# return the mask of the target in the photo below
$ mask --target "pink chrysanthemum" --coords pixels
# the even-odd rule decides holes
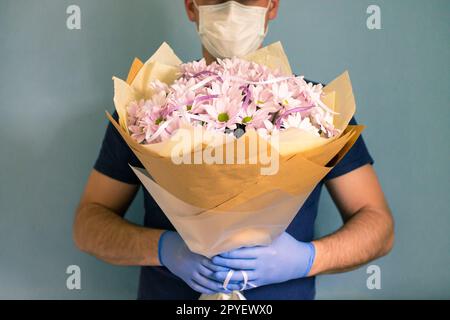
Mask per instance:
[[[323,93],[322,85],[314,85],[305,81],[303,77],[284,77],[279,70],[273,71],[265,66],[237,58],[220,60],[207,66],[205,59],[180,65],[180,76],[171,86],[156,80],[148,85],[153,94],[151,99],[131,102],[127,109],[127,125],[132,137],[139,143],[145,144],[163,141],[171,137],[185,120],[195,126],[203,126],[209,130],[228,132],[238,129],[252,128],[265,137],[269,137],[275,131],[296,128],[309,132],[313,135],[329,138],[341,134],[333,125],[333,113],[320,100]]]

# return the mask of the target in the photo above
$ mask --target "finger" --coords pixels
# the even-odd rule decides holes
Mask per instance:
[[[233,259],[255,259],[260,256],[262,252],[264,249],[264,247],[246,247],[226,252],[223,253],[218,256],[220,256],[224,258]]]
[[[188,285],[194,290],[200,293],[205,294],[212,295],[218,293],[213,291],[209,289],[208,289],[197,283],[193,280],[188,283]]]
[[[214,276],[215,271],[213,271],[210,269],[202,265],[199,265],[198,268],[198,273],[203,276],[212,280],[216,281],[215,277]],[[223,272],[228,272],[226,271],[220,271]],[[223,268],[226,270],[229,270],[225,268]]]
[[[219,283],[220,284],[220,288],[225,290],[223,287],[224,282],[226,278],[226,275],[229,273],[229,269],[225,269],[228,270],[228,271],[221,271],[221,273],[225,274],[225,276],[221,276],[219,280],[215,276],[216,272],[214,272],[207,268],[201,265],[199,268],[198,273],[206,278]],[[236,290],[240,290],[242,288],[243,284],[238,281],[229,280],[229,283],[226,288],[232,291]],[[214,288],[209,288],[212,289]]]
[[[243,273],[238,271],[236,271],[229,280],[231,284],[237,284],[241,286],[242,286],[245,279]],[[227,278],[228,274],[227,272],[217,272],[213,273],[213,278],[215,281],[222,282]],[[257,273],[254,271],[245,271],[247,275],[247,280],[249,281],[253,281],[257,280]]]
[[[193,279],[196,283],[209,290],[214,291],[214,293],[221,292],[226,293],[230,293],[235,290],[239,290],[241,286],[237,284],[229,284],[226,289],[223,286],[223,282],[218,282],[205,277],[198,273],[194,273],[193,278]]]
[[[216,292],[214,293],[225,291],[222,286],[222,283],[216,281],[205,277],[199,273],[195,272],[192,279],[194,281],[198,284],[207,289]]]
[[[220,256],[216,256],[212,259],[212,263],[218,266],[229,268],[236,270],[253,270],[255,269],[257,264],[257,260],[253,259],[230,259],[224,258]]]
[[[221,266],[220,266],[213,264],[211,260],[206,258],[202,260],[201,264],[205,267],[214,272],[218,272],[222,271],[225,272],[227,272],[231,269]]]
[[[242,288],[242,284],[238,284],[228,283],[226,287],[227,290],[223,292],[227,293],[231,293],[233,291],[240,291]],[[222,288],[223,290],[223,287]]]

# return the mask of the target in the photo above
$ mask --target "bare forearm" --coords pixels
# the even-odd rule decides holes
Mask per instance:
[[[348,271],[356,268],[388,253],[392,247],[393,243],[393,221],[389,212],[384,210],[379,210],[371,208],[365,208],[355,214],[335,233],[313,242],[316,249],[316,257],[310,275],[314,275],[328,273],[335,273]]]
[[[93,255],[109,263],[120,265],[160,265],[157,251],[159,238],[163,230],[145,228],[132,224],[110,210],[102,206],[95,204],[89,204],[79,208],[77,213],[74,228],[74,239],[77,245],[81,250]]]

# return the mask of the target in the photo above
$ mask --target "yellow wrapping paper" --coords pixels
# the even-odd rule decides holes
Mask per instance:
[[[270,154],[278,160],[278,172],[270,175],[261,175],[264,166],[260,163],[251,164],[251,159],[258,159],[260,150],[253,151],[246,147],[245,164],[175,164],[171,158],[172,151],[180,145],[177,134],[169,141],[148,145],[140,145],[132,139],[126,126],[126,107],[131,101],[151,98],[149,82],[157,79],[170,85],[178,76],[179,66],[182,62],[165,42],[146,63],[135,60],[129,74],[127,82],[114,77],[115,96],[114,101],[119,117],[118,123],[107,113],[109,119],[141,162],[145,169],[132,167],[133,171],[167,216],[191,251],[210,257],[222,252],[245,246],[267,245],[285,230],[315,187],[345,155],[362,132],[364,126],[348,126],[349,122],[355,112],[355,103],[349,76],[347,71],[324,88],[323,102],[337,113],[334,118],[335,127],[343,131],[341,135],[332,139],[316,137],[297,129],[290,129],[279,133],[279,144],[270,149]],[[290,65],[282,47],[278,42],[255,52],[244,58],[278,70],[287,75],[292,74]],[[200,157],[207,147],[207,142],[193,140],[184,144],[183,154],[192,158]],[[239,141],[248,144],[256,139],[260,145],[267,142],[250,129],[241,139],[219,140],[225,145],[231,146],[233,150],[237,150]],[[186,126],[182,131],[193,136],[196,129]]]

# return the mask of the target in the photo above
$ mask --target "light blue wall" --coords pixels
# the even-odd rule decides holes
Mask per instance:
[[[182,0],[0,0],[0,298],[136,298],[138,269],[113,267],[79,252],[71,241],[71,227],[74,211],[88,174],[97,155],[106,124],[104,109],[113,110],[111,75],[124,77],[134,56],[146,59],[164,41],[168,41],[184,61],[200,57],[200,47],[194,27],[186,20]],[[387,257],[375,262],[382,269],[382,290],[367,290],[365,268],[344,275],[319,277],[317,298],[450,298],[450,259],[449,160],[450,114],[449,110],[450,4],[449,0],[398,0],[394,1],[340,0],[281,0],[280,18],[272,24],[267,43],[279,40],[283,42],[295,71],[318,81],[329,81],[346,69],[350,71],[358,104],[357,119],[368,127],[364,135],[376,163],[376,168],[397,221],[397,239],[394,251]],[[317,225],[318,235],[328,234],[339,226],[339,215],[325,191]],[[82,272],[82,291],[68,291],[65,286],[66,267],[72,264],[80,265]],[[82,30],[70,32],[66,27],[66,7],[71,4],[80,5],[82,12]],[[382,12],[382,30],[370,31],[366,28],[366,9],[371,4],[380,5]],[[134,221],[142,220],[141,194],[130,209],[129,218]]]

